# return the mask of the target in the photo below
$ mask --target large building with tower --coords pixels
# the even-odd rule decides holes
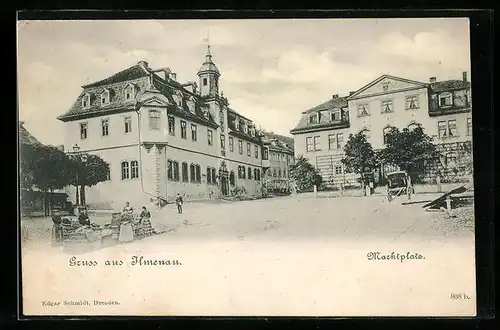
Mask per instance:
[[[260,195],[262,191],[262,141],[254,122],[230,108],[228,100],[219,89],[220,72],[213,60],[209,45],[205,60],[197,73],[199,82],[190,81],[185,83],[178,82],[175,72],[168,68],[152,69],[143,61],[105,79],[83,86],[82,91],[70,109],[57,118],[66,124],[65,149],[70,153],[76,145],[80,152],[98,155],[111,165],[107,181],[86,189],[86,202],[97,207],[119,207],[128,200],[135,206],[160,198],[171,201],[178,192],[184,195],[186,200],[213,198],[228,196],[237,191],[250,195]],[[74,196],[74,192],[68,191],[69,196]]]
[[[334,186],[342,183],[348,185],[356,182],[357,175],[346,172],[341,160],[344,156],[343,147],[350,134],[363,132],[375,151],[384,149],[386,141],[386,134],[392,127],[412,129],[419,125],[423,128],[425,133],[433,138],[441,155],[439,161],[430,168],[425,169],[423,179],[432,180],[438,176],[444,180],[453,181],[465,176],[471,170],[472,158],[472,125],[470,83],[465,71],[460,79],[438,81],[434,76],[426,83],[388,75],[383,75],[345,97],[333,95],[332,99],[304,112],[297,126],[291,130],[295,140],[295,156],[305,156],[320,172],[325,183]],[[376,181],[383,181],[386,173],[398,169],[388,164],[383,164],[374,172]]]

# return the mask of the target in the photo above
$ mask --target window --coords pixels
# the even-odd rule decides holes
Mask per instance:
[[[438,124],[438,137],[441,138],[447,137],[447,128],[446,121],[439,121]]]
[[[139,170],[138,161],[131,161],[130,168],[131,166],[131,177],[132,179],[137,178],[139,178]]]
[[[197,141],[197,126],[195,124],[191,124],[191,131],[192,141]]]
[[[249,180],[252,179],[252,170],[249,166],[248,169],[248,176],[247,176]]]
[[[206,172],[207,180],[207,184],[211,184],[212,183],[211,168],[209,167],[207,167]]]
[[[86,139],[87,137],[87,130],[88,124],[86,123],[80,123],[80,138],[82,139]]]
[[[439,106],[442,107],[447,106],[451,106],[452,104],[452,94],[450,93],[444,93],[440,95],[439,96]]]
[[[445,159],[446,165],[446,167],[451,168],[456,166],[457,164],[457,157],[456,153],[451,152],[446,155],[446,161]]]
[[[125,133],[130,133],[132,130],[132,122],[131,117],[125,117],[124,120],[125,129]]]
[[[407,110],[418,109],[419,107],[419,96],[417,95],[409,95],[411,96],[406,96],[406,108]]]
[[[229,175],[229,181],[231,186],[234,186],[235,184],[235,175],[233,171],[231,171]]]
[[[254,147],[254,152],[255,158],[259,158],[259,147],[260,146],[256,145]]]
[[[101,119],[102,136],[108,136],[109,134],[109,120],[107,119],[103,119],[102,121]]]
[[[106,181],[110,181],[111,180],[111,176],[110,169],[108,166],[107,172]]]
[[[246,135],[248,132],[248,125],[245,123],[243,126],[243,130]]]
[[[311,137],[307,137],[306,140],[306,151],[309,152],[313,151],[314,150],[313,143],[313,138]]]
[[[187,126],[186,121],[182,120],[180,121],[181,129],[181,138],[183,139],[187,139]]]
[[[269,152],[267,148],[263,148],[263,152],[262,159],[264,160],[268,160],[269,158]]]
[[[273,177],[276,177],[277,175],[277,173],[276,168],[273,168]]]
[[[149,128],[152,130],[159,130],[160,128],[160,112],[157,110],[150,110],[149,113]]]
[[[314,139],[314,150],[316,151],[321,150],[320,145],[320,136],[315,136]]]
[[[381,103],[381,113],[389,113],[393,112],[393,109],[392,100],[383,100]]]
[[[472,129],[472,120],[471,118],[467,118],[466,129],[467,135],[470,136],[471,136],[473,132]]]
[[[203,78],[203,86],[206,86],[207,84],[207,78]]]
[[[173,162],[170,160],[168,160],[167,163],[167,177],[169,180],[173,180]]]
[[[282,168],[278,169],[278,178],[281,178],[281,169]]]
[[[251,146],[250,142],[247,142],[246,148],[247,150],[247,156],[251,156]]]
[[[225,137],[222,133],[220,136],[220,143],[221,149],[223,149],[224,151],[225,147]]]
[[[110,94],[109,90],[105,90],[105,91],[101,93],[101,103],[102,105],[109,104],[110,102]]]
[[[383,129],[383,143],[386,144],[387,144],[388,140],[387,142],[387,136],[390,131],[391,131],[392,127],[388,126]]]
[[[245,176],[246,171],[244,166],[241,166],[241,178],[244,179],[245,179],[245,178],[246,174]]]
[[[337,149],[341,149],[343,146],[343,135],[342,133],[338,133],[336,136],[336,145]]]
[[[239,153],[242,154],[243,154],[243,144],[242,140],[238,140]]]
[[[209,130],[208,128],[207,133],[208,145],[211,145],[209,146],[213,145],[213,139],[212,130]]]
[[[453,137],[458,136],[457,126],[456,124],[456,120],[449,120],[448,123],[448,135],[449,137]]]
[[[235,129],[238,130],[239,130],[239,120],[237,119],[235,119]]]
[[[173,180],[175,181],[179,181],[179,163],[177,161],[173,161]]]
[[[330,114],[330,121],[340,121],[341,119],[341,110],[339,109],[333,109]]]
[[[318,123],[318,119],[319,115],[318,113],[313,113],[315,114],[310,114],[309,117],[309,124],[316,124]]]
[[[253,176],[254,180],[258,180],[258,171],[257,173],[258,169],[254,169],[254,173]]]
[[[201,167],[200,165],[196,165],[196,182],[200,183],[201,181]]]
[[[88,94],[84,94],[82,98],[82,108],[86,109],[86,108],[90,107],[90,95]]]
[[[282,173],[284,178],[288,177],[287,176],[287,172],[286,169],[283,169]]]
[[[234,150],[234,141],[233,137],[229,137],[229,149],[232,153]]]
[[[261,179],[261,173],[260,169],[256,169],[256,175],[257,173],[256,180],[260,181]]]
[[[195,164],[190,164],[190,181],[192,182],[196,182],[196,168]]]
[[[175,136],[175,118],[172,116],[168,116],[168,131],[170,135]]]
[[[357,113],[358,117],[367,116],[369,115],[369,111],[368,104],[358,104],[357,107]]]
[[[189,181],[188,164],[185,162],[183,162],[182,165],[182,180],[183,182],[187,182]]]
[[[212,182],[213,184],[217,184],[217,182],[216,169],[214,168],[211,169]]]
[[[125,161],[121,163],[121,176],[122,180],[125,180],[130,178],[130,172],[129,163]]]
[[[411,131],[412,131],[418,127],[419,127],[419,124],[415,123],[412,123],[408,125],[408,129]]]
[[[125,98],[126,100],[130,100],[134,98],[135,96],[135,89],[134,85],[130,84],[126,86],[125,93]]]

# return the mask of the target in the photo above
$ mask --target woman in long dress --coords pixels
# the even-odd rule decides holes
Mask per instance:
[[[133,240],[134,239],[134,235],[132,226],[133,210],[129,202],[127,202],[122,212],[122,221],[120,226],[119,237],[119,242],[129,242]]]

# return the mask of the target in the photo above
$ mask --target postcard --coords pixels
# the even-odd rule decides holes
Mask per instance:
[[[469,21],[464,18],[377,19],[88,20],[18,20],[18,85],[22,315],[29,316],[476,316],[472,115]]]

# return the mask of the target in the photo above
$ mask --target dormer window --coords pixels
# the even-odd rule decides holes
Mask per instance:
[[[89,108],[90,106],[90,94],[86,93],[85,93],[82,98],[82,108]]]
[[[440,107],[451,106],[452,104],[452,94],[450,93],[443,93],[439,95],[439,105]]]
[[[236,118],[234,123],[235,125],[235,129],[238,130],[239,130],[239,120],[237,119]]]
[[[248,125],[246,123],[243,125],[243,129],[244,133],[248,133]]]
[[[191,98],[187,101],[187,105],[189,109],[189,110],[191,113],[195,113],[195,103],[193,98]]]
[[[255,129],[253,128],[251,128],[250,131],[252,137],[255,137]]]
[[[110,91],[108,88],[101,93],[101,105],[109,104],[110,102]]]
[[[135,85],[131,84],[128,84],[125,88],[125,98],[127,101],[131,100],[135,98],[135,93],[136,89]]]
[[[341,110],[339,109],[333,109],[330,113],[330,121],[340,121],[341,119]]]
[[[173,93],[174,102],[180,107],[182,107],[182,100],[183,98],[181,93],[177,91]]]
[[[309,117],[309,124],[317,124],[319,121],[319,113],[313,113],[315,114],[310,114]]]

